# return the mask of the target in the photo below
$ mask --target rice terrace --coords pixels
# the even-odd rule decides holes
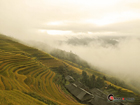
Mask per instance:
[[[133,89],[137,92],[138,90],[131,86],[126,90],[127,85],[122,85],[120,81],[118,81],[118,86],[113,83],[110,76],[102,73],[96,70],[90,69],[88,65],[85,61],[80,60],[80,58],[74,54],[65,52],[60,50],[61,53],[64,53],[63,57],[67,55],[70,57],[61,58],[61,56],[57,57],[57,54],[53,53],[51,55],[45,52],[39,50],[35,48],[24,45],[20,43],[15,39],[4,35],[0,35],[0,105],[83,105],[112,105],[134,105],[132,104],[126,104],[121,102],[117,103],[111,103],[107,101],[107,94],[112,93],[119,97],[120,95],[126,96],[135,96],[135,105],[139,105],[139,95],[132,91]],[[71,60],[71,57],[73,58],[78,60],[79,64],[75,61]],[[57,52],[59,55],[59,50]]]
[[[45,104],[52,105],[80,105],[80,103],[75,100],[70,94],[66,94],[61,88],[61,85],[56,84],[55,82],[59,82],[59,78],[53,82],[54,76],[55,78],[56,73],[50,70],[48,66],[58,66],[62,65],[62,62],[58,61],[54,58],[53,59],[50,55],[33,48],[28,47],[13,41],[8,38],[5,37],[0,35],[0,105],[47,105]],[[51,62],[57,62],[55,63],[51,64],[53,63]],[[48,64],[47,66],[44,64]],[[45,58],[46,60],[43,59]]]
[[[140,28],[140,0],[0,0],[0,105],[140,105]]]

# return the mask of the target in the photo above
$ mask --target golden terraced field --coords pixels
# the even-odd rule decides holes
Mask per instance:
[[[4,36],[0,36],[0,105],[47,105],[45,104],[52,105],[80,105],[80,103],[76,101],[73,97],[68,94],[67,94],[62,90],[60,85],[59,85],[52,81],[56,74],[48,68],[51,67],[58,67],[64,64],[62,62],[46,53],[40,51],[34,48],[28,47],[19,43],[15,42]]]

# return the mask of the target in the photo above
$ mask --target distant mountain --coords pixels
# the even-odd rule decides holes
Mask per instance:
[[[85,46],[90,44],[94,44],[93,45],[97,43],[98,42],[100,42],[102,46],[106,47],[104,46],[109,45],[117,45],[121,39],[127,38],[123,36],[122,37],[120,36],[101,36],[99,37],[94,37],[96,38],[92,37],[93,38],[89,37],[81,37],[83,38],[79,37],[75,37],[69,38],[65,41],[59,41],[57,42],[61,45],[62,44],[77,45],[85,45]]]

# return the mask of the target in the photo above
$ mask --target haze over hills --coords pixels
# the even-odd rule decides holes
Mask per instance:
[[[85,37],[78,36],[80,37],[74,37],[70,38],[65,41],[60,41],[60,44],[63,44],[64,43],[77,46],[78,45],[89,45],[90,43],[94,44],[95,43],[96,45],[96,41],[98,44],[98,42],[102,42],[102,43],[104,46],[108,44],[113,45],[115,45],[119,43],[118,41],[125,38],[125,36],[120,37],[122,36],[115,36],[117,37],[113,36],[106,36],[94,37],[90,37],[86,36],[88,37],[84,36]]]
[[[140,57],[139,55],[140,49],[139,51],[140,43],[139,37],[117,36],[113,36],[87,37],[83,36],[79,37],[67,37],[60,36],[64,38],[58,38],[54,39],[56,38],[52,36],[48,39],[52,38],[54,41],[54,43],[51,43],[49,47],[48,44],[50,44],[39,40],[25,41],[26,44],[39,48],[39,49],[44,51],[49,52],[53,50],[53,47],[56,48],[69,52],[71,51],[75,54],[76,54],[89,63],[91,67],[93,66],[99,68],[97,69],[107,74],[113,75],[114,76],[120,79],[125,81],[127,83],[132,85],[138,89],[140,88],[139,81],[140,74],[139,72],[140,66],[138,62],[140,61]],[[48,40],[46,39],[45,39],[46,41]]]
[[[70,50],[77,54],[82,58],[91,64],[97,67],[99,67],[102,72],[108,73],[118,77],[126,82],[131,82],[134,86],[133,82],[134,83],[133,81],[137,81],[137,85],[135,82],[135,86],[138,88],[140,88],[139,84],[140,70],[139,72],[140,67],[138,62],[140,62],[140,58],[139,54],[140,50],[139,49],[140,45],[140,41],[139,38],[135,37],[118,37],[107,37],[103,36],[105,37],[91,38],[78,38],[80,39],[74,38],[70,39],[60,44],[61,47],[60,48],[65,50],[68,51]]]
[[[1,81],[0,85],[1,93],[2,104],[7,105],[12,104],[17,105],[21,105],[21,103],[28,105],[35,104],[33,105],[38,105],[38,104],[42,105],[49,104],[53,105],[57,104],[76,105],[80,104],[77,100],[72,97],[69,93],[65,93],[66,90],[64,88],[62,84],[61,84],[63,80],[61,76],[60,76],[52,70],[55,68],[56,72],[61,72],[62,69],[58,69],[61,65],[63,68],[67,68],[67,70],[71,70],[79,74],[81,74],[83,69],[84,70],[91,75],[91,73],[101,77],[104,75],[99,72],[92,70],[90,70],[89,65],[84,61],[83,61],[74,54],[65,52],[64,51],[56,50],[58,52],[50,53],[52,52],[49,53],[61,59],[54,58],[53,56],[38,50],[35,48],[29,47],[21,44],[15,41],[11,40],[11,38],[1,35],[0,36],[0,45],[1,43],[0,50],[0,58],[1,60],[0,65],[1,71],[0,75],[1,77]],[[120,87],[125,94],[133,95],[134,93],[129,90],[128,90],[124,88]],[[70,56],[77,59],[78,61],[74,63],[68,62],[74,60],[67,57]],[[61,57],[60,52],[67,55],[66,57],[62,56]],[[19,95],[23,98],[22,99],[18,99]],[[55,54],[60,54],[59,57]],[[112,92],[112,89],[107,90]],[[106,76],[108,79],[109,80],[109,76]],[[13,98],[9,98],[12,96],[13,94]],[[81,65],[79,64],[85,64],[83,65],[79,66]],[[55,51],[54,49],[51,51]],[[26,100],[30,99],[30,101]],[[114,87],[116,87],[115,84]],[[74,73],[73,76],[75,75]],[[116,94],[118,93],[113,93]]]
[[[107,95],[111,93],[118,97],[133,97],[137,100],[133,103],[128,104],[140,105],[140,47],[140,0],[58,0],[0,0],[0,33],[4,35],[0,35],[0,101],[2,105],[16,105],[24,104],[43,105],[47,104],[52,105],[74,105],[86,103],[89,103],[102,105],[104,101],[108,105],[106,98]],[[89,94],[93,88],[103,92],[106,99],[100,103],[96,102],[104,97],[95,96],[93,99],[93,95]],[[88,99],[84,102],[82,102],[82,96],[78,95],[77,91],[88,94],[85,99]],[[76,83],[81,85],[80,90],[78,90],[69,88],[69,86],[80,86],[78,85],[72,85]],[[71,82],[66,80],[67,76],[73,78]],[[68,88],[71,90],[76,90],[75,92],[67,90]],[[77,94],[73,97],[72,93],[76,93]]]

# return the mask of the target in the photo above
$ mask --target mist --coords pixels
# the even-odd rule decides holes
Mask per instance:
[[[29,45],[37,48],[41,50],[48,52],[52,50],[49,48],[57,48],[69,52],[71,51],[86,61],[92,66],[96,67],[102,72],[113,76],[125,81],[125,82],[135,86],[140,89],[140,84],[139,86],[140,80],[140,42],[139,38],[134,37],[130,37],[120,38],[118,39],[116,44],[115,45],[108,43],[106,43],[102,40],[97,40],[97,37],[87,38],[91,39],[94,38],[94,40],[88,41],[90,42],[85,45],[79,44],[67,43],[69,39],[73,38],[72,36],[68,37],[64,36],[49,36],[43,39],[45,40],[36,40],[38,39],[30,41],[24,40],[25,43]],[[80,37],[82,38],[76,37],[75,41],[78,41],[77,38],[80,40],[86,40],[87,37]],[[47,47],[47,45],[50,45],[50,47]],[[114,40],[116,39],[112,39],[110,40]],[[46,45],[45,47],[44,45],[45,43]]]
[[[136,38],[130,37],[124,39],[120,39],[118,44],[114,46],[115,45],[110,45],[102,46],[102,41],[91,42],[87,45],[83,46],[79,45],[73,46],[75,45],[71,45],[65,44],[67,45],[62,44],[59,48],[60,48],[67,51],[72,51],[79,56],[91,64],[100,68],[101,71],[104,72],[114,75],[126,81],[127,82],[133,80],[139,82],[140,82],[140,40]]]
[[[115,1],[109,0],[106,1],[102,0],[99,1],[95,0],[91,1],[83,0],[72,1],[60,0],[59,2],[55,0],[50,1],[46,0],[16,0],[12,1],[8,0],[1,0],[0,3],[0,33],[10,36],[20,40],[23,43],[27,45],[32,46],[44,51],[49,52],[54,48],[61,49],[67,51],[71,51],[76,54],[89,63],[94,66],[99,68],[100,71],[104,72],[122,79],[127,82],[132,83],[136,82],[138,87],[140,88],[138,85],[140,82],[140,42],[138,38],[140,31],[140,9],[139,7],[140,1],[136,0],[128,0],[130,1],[120,0]],[[100,36],[107,36],[105,35],[115,36],[127,36],[124,38],[120,38],[116,40],[115,44],[110,44],[106,43],[102,40],[96,40]],[[75,38],[75,44],[68,41],[73,38]],[[85,44],[81,44],[81,43],[86,40]],[[78,45],[77,41],[81,41]],[[93,38],[94,40],[89,40]],[[46,46],[49,45],[50,47]]]

